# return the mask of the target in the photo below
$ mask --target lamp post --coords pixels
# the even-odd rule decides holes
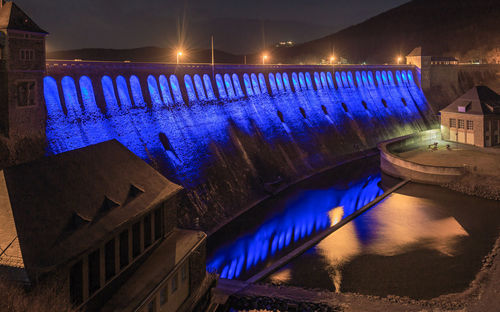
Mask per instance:
[[[268,57],[265,53],[262,58],[263,64],[264,66],[265,64],[265,62]]]
[[[179,60],[183,53],[180,51],[177,53],[177,64],[179,64]]]
[[[332,56],[330,58],[330,64],[333,65],[335,60],[335,58],[336,57]]]

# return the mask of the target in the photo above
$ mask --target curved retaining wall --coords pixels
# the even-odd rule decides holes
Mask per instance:
[[[394,154],[394,151],[403,149],[440,138],[440,129],[421,132],[383,142],[378,145],[380,152],[380,165],[383,172],[392,176],[422,183],[442,185],[441,184],[452,182],[466,173],[466,167],[424,165],[401,158]]]

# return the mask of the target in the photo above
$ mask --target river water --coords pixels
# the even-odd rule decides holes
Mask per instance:
[[[445,294],[464,291],[481,268],[482,260],[492,248],[499,233],[500,219],[500,202],[481,199],[465,195],[439,187],[410,183],[389,196],[373,208],[327,237],[317,245],[268,278],[269,282],[313,288],[319,288],[339,292],[352,292],[370,295],[386,296],[390,294],[419,299],[429,299]]]
[[[486,200],[468,196],[439,187],[409,183],[354,220],[333,233],[309,250],[267,278],[266,282],[343,292],[352,292],[370,295],[386,296],[391,294],[419,299],[427,299],[441,295],[465,290],[481,268],[482,259],[490,251],[499,232],[500,220],[500,202]],[[311,236],[334,225],[340,220],[360,208],[398,181],[380,176],[377,156],[356,161],[321,174],[292,187],[243,214],[211,236],[208,241],[208,270],[220,272],[222,278],[246,280],[304,242]]]

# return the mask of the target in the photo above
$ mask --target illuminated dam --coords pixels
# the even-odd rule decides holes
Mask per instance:
[[[375,147],[379,141],[435,127],[436,120],[420,88],[417,68],[410,66],[313,66],[185,65],[134,63],[48,61],[44,89],[47,112],[46,134],[47,138],[47,154],[56,154],[115,138],[169,178],[186,187],[189,208],[178,213],[182,224],[190,224],[195,218],[202,228],[211,229],[244,208],[285,186],[338,164]]]

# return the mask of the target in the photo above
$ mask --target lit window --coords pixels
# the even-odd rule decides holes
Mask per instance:
[[[464,129],[465,124],[464,121],[464,120],[459,119],[458,122],[458,128],[460,129]]]
[[[452,118],[450,120],[450,127],[452,128],[456,128],[456,119]]]
[[[467,120],[467,130],[473,130],[473,121]]]
[[[172,295],[177,289],[178,285],[178,275],[176,272],[172,278],[171,285],[171,291]]]

